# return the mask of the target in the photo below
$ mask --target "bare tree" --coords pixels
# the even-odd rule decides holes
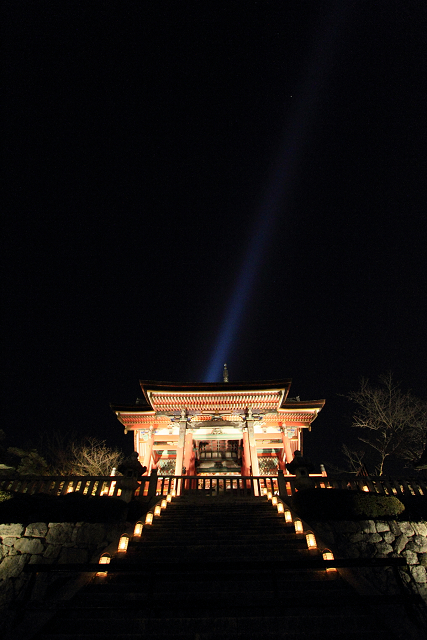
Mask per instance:
[[[426,442],[427,420],[427,404],[409,392],[402,392],[399,383],[394,382],[392,374],[388,373],[379,378],[379,386],[370,386],[368,379],[362,379],[359,390],[350,393],[346,396],[358,406],[353,417],[353,427],[364,430],[364,435],[358,438],[376,452],[378,462],[376,468],[377,475],[382,475],[384,470],[384,463],[388,457],[393,456],[411,462],[419,458]]]
[[[80,475],[101,476],[110,475],[113,468],[117,468],[123,460],[123,454],[119,449],[108,447],[105,441],[90,437],[78,443],[71,443],[70,448],[70,457],[71,473],[75,475]]]

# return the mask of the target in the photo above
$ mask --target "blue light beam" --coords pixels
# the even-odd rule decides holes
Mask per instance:
[[[342,34],[345,15],[349,5],[344,0],[339,0],[331,13],[323,22],[311,52],[305,80],[296,91],[294,103],[286,125],[279,154],[268,182],[268,187],[262,199],[258,217],[248,248],[246,256],[236,281],[205,377],[205,382],[212,382],[220,380],[224,362],[229,362],[229,352],[239,330],[245,310],[250,300],[269,242],[279,218],[280,213],[284,214],[286,205],[297,180],[298,173],[322,97],[328,77],[337,57],[338,35]]]

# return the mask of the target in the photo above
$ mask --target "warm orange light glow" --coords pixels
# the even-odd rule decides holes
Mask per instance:
[[[285,521],[288,523],[292,523],[292,515],[290,511],[289,510],[285,510],[285,514],[284,512],[285,517]]]
[[[334,556],[332,552],[328,550],[325,550],[323,553],[323,559],[326,560],[334,560]],[[337,571],[337,569],[333,567],[327,567],[326,570],[328,572],[333,572]]]
[[[272,498],[272,492],[270,491],[268,491],[267,496],[268,500],[271,500]]]
[[[277,505],[277,509],[278,513],[283,514],[284,512],[284,507],[282,502],[278,502]]]
[[[267,488],[264,487],[262,491],[262,495],[265,495],[266,497],[267,493]]]
[[[143,527],[143,523],[141,522],[137,522],[135,525],[134,532],[134,536],[136,537],[140,537],[142,533]]]
[[[317,544],[316,539],[314,534],[310,532],[311,533],[307,533],[306,536],[307,545],[309,549],[313,549],[317,548]]]
[[[108,491],[108,495],[111,496],[113,496],[115,489],[116,485],[116,481],[112,481],[110,487]]]
[[[154,516],[160,516],[161,512],[161,507],[160,505],[156,505],[154,511]]]
[[[146,515],[145,524],[147,525],[151,525],[153,521],[153,514],[152,512],[148,512]]]
[[[129,537],[127,534],[123,534],[120,539],[119,541],[118,550],[120,552],[126,552],[128,545],[129,541]]]
[[[303,526],[301,520],[297,519],[294,522],[295,532],[298,533],[303,533]]]
[[[171,503],[172,499],[172,495],[170,494],[168,494],[166,498],[167,502],[170,503]]]
[[[363,486],[363,491],[365,492],[369,492],[369,486],[368,488],[365,484],[365,486]]]
[[[104,555],[99,558],[99,564],[101,565],[105,565],[110,563],[111,559],[112,558],[108,555]],[[108,571],[99,571],[101,572],[97,572],[96,575],[98,577],[103,577],[107,576]]]
[[[278,502],[278,500],[277,496],[273,496],[272,499],[272,504],[273,506],[277,506]]]
[[[176,497],[176,491],[174,488],[171,493],[172,498],[173,497]]]
[[[165,499],[164,498],[161,502],[161,509],[166,509],[167,505],[167,500]]]

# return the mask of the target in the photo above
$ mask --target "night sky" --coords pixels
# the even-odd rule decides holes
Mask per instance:
[[[201,2],[36,2],[8,0],[3,9],[5,87],[6,213],[2,245],[3,353],[2,424],[11,444],[35,442],[42,431],[56,429],[101,437],[131,452],[132,436],[125,437],[108,403],[133,403],[141,393],[137,380],[198,381],[221,379],[221,368],[215,362],[227,361],[231,381],[293,378],[291,395],[327,401],[305,442],[305,451],[316,463],[338,458],[342,441],[349,441],[352,406],[339,395],[356,388],[362,375],[373,380],[387,370],[416,394],[426,399],[426,97],[427,11],[425,1],[381,0]]]

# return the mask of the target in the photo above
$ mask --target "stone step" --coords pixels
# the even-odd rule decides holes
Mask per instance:
[[[115,616],[116,610],[111,610],[108,617],[103,610],[100,616],[88,619],[75,617],[66,620],[66,625],[63,618],[51,620],[46,626],[41,637],[46,638],[58,633],[62,637],[90,636],[116,637],[120,634],[139,634],[150,638],[163,637],[175,637],[179,634],[207,634],[208,639],[213,630],[216,638],[220,634],[235,632],[250,634],[249,638],[264,637],[266,632],[282,632],[282,637],[286,637],[286,629],[300,638],[306,638],[308,633],[317,638],[330,637],[335,632],[341,638],[348,638],[350,633],[356,637],[365,638],[367,633],[375,632],[377,637],[382,630],[382,626],[373,615],[358,612],[355,607],[341,608],[337,614],[332,608],[329,612],[307,609],[303,614],[289,610],[284,610],[282,615],[277,615],[277,606],[272,603],[271,607],[253,615],[244,616],[233,614],[220,615],[214,608],[199,612],[193,616],[181,615],[170,615],[166,604],[161,614],[154,613],[146,618],[136,612],[132,617],[129,611],[122,611],[122,616]]]

